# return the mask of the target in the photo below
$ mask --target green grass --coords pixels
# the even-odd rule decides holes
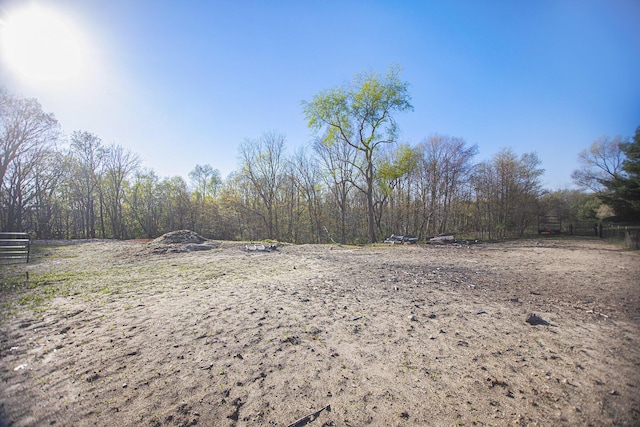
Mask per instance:
[[[86,289],[91,287],[90,283],[96,279],[98,273],[83,271],[30,271],[29,273],[18,271],[27,267],[15,267],[7,271],[3,271],[3,276],[0,282],[0,294],[2,310],[0,318],[3,319],[11,315],[21,308],[25,308],[37,312],[42,310],[45,303],[56,297],[65,297],[83,294]]]

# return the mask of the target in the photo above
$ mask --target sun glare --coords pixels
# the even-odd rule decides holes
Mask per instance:
[[[9,67],[21,77],[31,80],[46,82],[62,81],[72,79],[80,76],[84,63],[81,45],[76,33],[73,28],[63,17],[52,11],[38,7],[30,7],[12,13],[0,20],[0,37],[2,44],[2,58]]]

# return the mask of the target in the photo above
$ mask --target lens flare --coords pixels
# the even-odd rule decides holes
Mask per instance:
[[[13,12],[0,22],[0,37],[2,41],[2,53],[3,59],[10,68],[21,77],[26,79],[47,82],[63,81],[78,77],[82,72],[84,65],[81,43],[74,28],[61,16],[53,11],[34,6]]]

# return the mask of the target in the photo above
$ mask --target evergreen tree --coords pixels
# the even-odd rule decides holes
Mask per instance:
[[[640,221],[640,126],[638,126],[632,141],[620,144],[620,148],[626,157],[622,165],[622,173],[616,175],[610,179],[601,181],[607,187],[608,191],[602,198],[605,203],[609,204],[614,208],[617,218],[621,220],[632,221]]]

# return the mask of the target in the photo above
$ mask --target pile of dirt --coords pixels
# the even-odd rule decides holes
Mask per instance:
[[[179,230],[167,233],[155,239],[148,244],[148,248],[152,253],[157,254],[174,253],[195,251],[215,249],[220,247],[220,244],[216,242],[208,240],[196,233],[190,230]]]
[[[179,230],[167,233],[153,240],[151,243],[156,244],[185,244],[192,243],[199,244],[203,243],[207,240],[195,232],[188,230]]]

